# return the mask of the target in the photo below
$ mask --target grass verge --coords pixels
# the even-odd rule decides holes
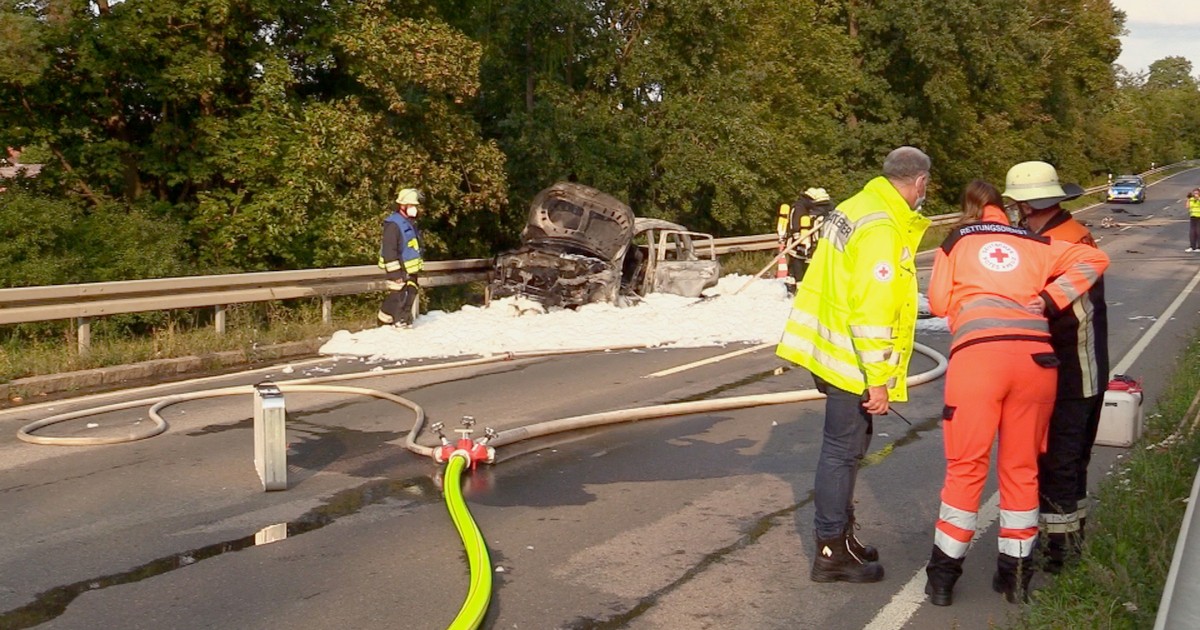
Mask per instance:
[[[1079,628],[1114,629],[1149,628],[1153,626],[1200,457],[1200,436],[1184,434],[1182,438],[1168,440],[1180,426],[1188,425],[1195,419],[1186,415],[1200,385],[1200,338],[1194,339],[1180,355],[1175,373],[1148,418],[1145,433],[1100,485],[1086,528],[1086,541],[1082,557],[1037,593],[1033,604],[1025,609],[1016,628],[1039,629]]]

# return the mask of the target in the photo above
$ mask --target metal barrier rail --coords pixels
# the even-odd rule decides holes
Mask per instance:
[[[1200,586],[1200,546],[1200,524],[1197,520],[1197,503],[1200,499],[1200,470],[1193,482],[1188,504],[1175,547],[1172,562],[1157,612],[1154,630],[1179,630],[1200,628],[1200,599],[1196,596]]]
[[[90,318],[117,314],[186,308],[214,307],[216,332],[223,333],[225,328],[225,306],[231,304],[311,297],[321,297],[324,321],[331,321],[331,297],[385,290],[385,281],[380,270],[374,265],[274,272],[262,272],[0,289],[0,325],[68,319],[77,319],[79,350],[84,354],[90,345]],[[490,280],[493,259],[468,259],[453,261],[427,262],[418,282],[425,287],[443,286]],[[715,253],[719,255],[748,251],[776,250],[779,245],[778,234],[768,234],[714,239]],[[934,225],[945,225],[957,221],[961,212],[931,217]],[[1181,162],[1144,172],[1143,177],[1191,162]],[[1104,185],[1086,189],[1085,194],[1094,194],[1108,188]]]

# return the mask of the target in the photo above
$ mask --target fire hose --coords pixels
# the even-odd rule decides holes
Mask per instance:
[[[479,365],[517,359],[601,351],[642,348],[638,346],[523,352],[430,365],[388,369],[376,372],[335,375],[287,381],[276,384],[282,392],[350,393],[390,400],[410,409],[416,416],[404,446],[410,451],[445,464],[443,493],[447,508],[459,534],[468,558],[470,577],[467,595],[449,630],[475,630],[483,621],[491,599],[492,581],[490,562],[486,544],[464,501],[461,487],[463,471],[469,466],[473,470],[478,462],[494,463],[495,448],[533,438],[586,428],[640,420],[822,399],[824,395],[814,389],[657,405],[596,413],[547,421],[497,432],[487,428],[483,437],[471,439],[473,419],[465,418],[458,442],[452,442],[442,434],[442,425],[436,422],[428,428],[440,436],[442,444],[438,447],[423,446],[415,441],[425,427],[425,413],[420,405],[399,395],[366,388],[328,385],[324,383]],[[253,393],[254,386],[236,386],[159,398],[141,399],[56,415],[25,425],[18,432],[19,439],[33,444],[54,445],[93,445],[121,443],[149,438],[165,432],[168,427],[160,412],[169,405],[192,400]],[[153,402],[149,412],[154,425],[140,433],[108,438],[86,437],[35,436],[33,432],[44,427],[84,417],[142,406]],[[930,347],[915,342],[914,350],[934,360],[935,367],[907,379],[911,386],[927,383],[940,377],[946,371],[947,359]]]

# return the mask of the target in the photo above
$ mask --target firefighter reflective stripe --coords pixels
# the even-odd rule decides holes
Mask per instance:
[[[1036,534],[1028,538],[1022,539],[1003,537],[999,538],[998,547],[1000,553],[1019,558],[1025,558],[1031,556],[1034,550],[1037,540]]]
[[[1025,530],[1030,529],[1036,529],[1039,517],[1039,510],[1036,508],[1028,510],[1009,510],[1001,508],[1000,513],[1000,525],[1001,529]]]
[[[959,509],[942,502],[939,511],[939,517],[935,531],[935,545],[952,558],[963,558],[969,547],[977,526],[977,513]]]
[[[970,545],[970,541],[960,541],[947,534],[939,527],[935,532],[935,537],[934,544],[948,556],[952,558],[959,559],[965,557]]]
[[[857,354],[863,363],[876,363],[888,361],[892,356],[892,349],[885,349],[887,350],[859,351]]]
[[[1076,346],[1074,358],[1078,363],[1082,398],[1100,395],[1108,378],[1107,365],[1102,371],[1097,353],[1098,344],[1104,344],[1106,353],[1107,339],[1097,341],[1096,327],[1093,323],[1096,318],[1096,307],[1090,298],[1078,300],[1072,304],[1071,311],[1076,324],[1075,329]],[[1060,367],[1060,374],[1064,368]],[[1105,313],[1105,326],[1107,321]]]
[[[889,214],[882,212],[871,213],[852,221],[835,209],[823,223],[821,237],[829,240],[838,251],[844,251],[847,244],[858,229],[875,221],[890,219]]]
[[[893,327],[887,326],[876,326],[850,325],[850,331],[855,337],[862,338],[891,340],[893,336]]]
[[[406,258],[404,261],[404,267],[407,272],[411,274],[420,271],[423,267],[423,258],[419,255],[420,245],[418,239],[414,236],[405,243],[405,251],[414,251],[419,253],[415,258]]]
[[[977,526],[977,512],[964,510],[954,507],[942,501],[939,510],[939,519],[954,526],[959,529],[974,533]]]
[[[835,373],[848,380],[857,379],[862,379],[862,373],[856,365],[848,363],[833,354],[827,352],[813,342],[785,330],[781,344],[808,354],[822,369],[821,374]]]
[[[955,331],[951,343],[952,347],[957,347],[960,341],[965,339],[974,333],[982,331],[996,332],[997,328],[1026,330],[1045,334],[1049,340],[1049,329],[1048,322],[1043,319],[1039,320],[1019,319],[989,318],[972,320],[961,326]]]
[[[378,266],[386,271],[392,272],[401,269],[403,265],[400,260],[389,261],[385,261],[381,256],[378,262]]]
[[[1039,512],[1037,508],[1029,510],[1009,510],[1001,508],[1000,513],[999,552],[1016,557],[1026,557],[1032,554],[1037,540]]]
[[[1079,515],[1079,511],[1065,514],[1055,513],[1042,513],[1039,518],[1042,526],[1047,533],[1072,533],[1080,531]]]
[[[1073,302],[1086,292],[1095,282],[1099,278],[1100,274],[1095,268],[1087,267],[1080,267],[1080,274],[1087,282],[1087,286],[1081,286],[1070,277],[1062,276],[1044,289],[1049,293],[1058,293],[1062,295],[1062,300],[1054,300],[1060,304],[1067,304]]]
[[[1007,308],[1023,310],[1023,306],[1011,299],[997,296],[995,297],[986,297],[973,300],[963,305],[960,309],[960,313],[968,311],[973,309],[986,307],[997,308]]]

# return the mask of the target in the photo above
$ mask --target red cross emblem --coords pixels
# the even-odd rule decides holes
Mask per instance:
[[[878,281],[883,282],[887,282],[891,280],[894,274],[892,266],[886,261],[880,261],[875,266],[873,270],[874,278]]]
[[[993,241],[984,245],[978,252],[978,258],[983,267],[991,271],[1004,272],[1012,271],[1018,267],[1020,258],[1017,250],[1009,244],[1001,241]]]

